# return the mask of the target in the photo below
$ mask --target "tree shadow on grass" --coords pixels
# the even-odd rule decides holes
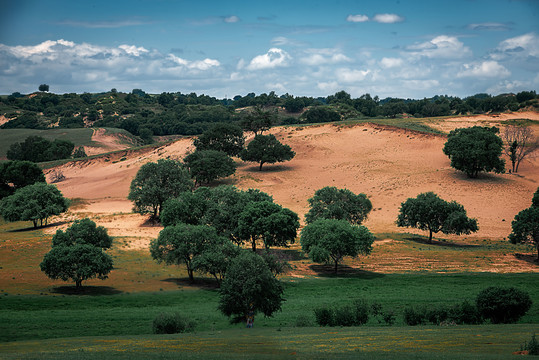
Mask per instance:
[[[53,288],[51,291],[53,293],[65,295],[82,295],[91,296],[112,295],[116,295],[124,292],[115,288],[107,286],[83,286],[79,289],[74,286],[62,286]]]
[[[384,274],[363,270],[358,268],[354,268],[346,265],[338,265],[338,273],[335,273],[333,264],[329,264],[323,265],[314,264],[309,266],[312,270],[316,272],[318,277],[339,278],[352,278],[365,279],[365,280],[378,278],[386,276]]]
[[[214,278],[199,278],[195,277],[192,283],[187,276],[182,278],[169,278],[161,280],[161,281],[173,283],[180,287],[192,287],[209,290],[213,290],[219,288],[219,284],[217,282]]]
[[[41,227],[34,228],[33,225],[29,227],[17,229],[9,230],[5,231],[7,232],[13,233],[22,232],[27,232],[32,231],[45,229],[47,228],[60,226],[71,223],[71,221],[60,221],[48,224]]]
[[[444,247],[457,248],[463,248],[463,249],[467,248],[469,249],[478,248],[482,245],[480,245],[460,244],[446,241],[447,240],[437,240],[433,238],[431,243],[428,242],[428,237],[413,236],[409,237],[405,237],[402,239],[426,245],[431,245]]]
[[[539,262],[537,256],[537,254],[525,254],[518,253],[514,254],[515,258],[519,260],[524,261],[528,263],[536,266],[539,267]]]
[[[296,261],[308,259],[308,258],[301,250],[291,249],[270,249],[269,254],[273,255],[277,260],[282,261],[288,262],[289,261]]]

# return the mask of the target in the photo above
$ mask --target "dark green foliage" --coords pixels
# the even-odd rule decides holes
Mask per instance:
[[[483,318],[478,309],[476,305],[471,302],[465,300],[461,303],[453,306],[449,308],[448,315],[448,319],[458,324],[478,325],[483,323]]]
[[[360,194],[356,195],[347,189],[338,189],[335,187],[325,187],[316,191],[314,196],[308,200],[310,206],[310,210],[305,216],[307,224],[319,219],[330,219],[345,220],[352,224],[359,225],[365,220],[372,209],[372,204],[365,194]]]
[[[152,328],[154,334],[174,334],[181,333],[190,332],[194,331],[196,324],[194,321],[187,317],[175,312],[176,313],[161,313],[154,318]]]
[[[509,236],[509,241],[514,244],[521,243],[530,243],[535,245],[538,255],[536,261],[539,261],[539,188],[534,194],[531,207],[528,208],[521,211],[517,214],[512,222],[512,232]]]
[[[530,355],[539,355],[539,343],[536,338],[536,334],[533,334],[530,341],[529,342],[525,342],[521,347],[521,351],[527,351],[529,356]]]
[[[158,218],[164,202],[168,199],[176,197],[182,192],[191,190],[193,186],[189,173],[180,162],[173,160],[159,159],[157,163],[148,163],[142,166],[131,183],[128,199],[134,202],[134,211],[142,214],[151,213],[153,218]]]
[[[104,249],[109,249],[112,245],[112,238],[107,234],[107,230],[102,226],[97,226],[93,221],[88,218],[86,218],[79,220],[75,220],[71,226],[64,231],[58,229],[52,240],[52,246],[73,246],[77,244],[85,244]]]
[[[45,84],[40,84],[42,85],[39,85],[38,89],[40,90],[38,91],[44,92],[48,92],[49,90],[49,85]]]
[[[481,291],[476,298],[476,305],[479,312],[483,318],[488,319],[494,324],[503,323],[515,323],[531,308],[532,301],[528,293],[513,287],[498,287],[492,286]]]
[[[347,304],[339,306],[324,306],[313,309],[314,311],[316,322],[319,326],[360,326],[366,324],[369,318],[369,314],[371,311],[371,307],[368,302],[363,299],[357,299],[351,304]]]
[[[313,321],[309,316],[305,315],[298,315],[295,321],[294,326],[297,327],[309,327],[313,326]]]
[[[334,309],[326,306],[322,307],[321,307],[314,309],[315,319],[316,317],[316,323],[320,326],[334,326],[335,322]]]
[[[454,201],[448,202],[440,198],[433,192],[421,193],[415,198],[410,198],[402,203],[397,220],[397,226],[402,227],[411,227],[429,231],[429,244],[432,240],[432,234],[440,232],[447,234],[468,234],[478,230],[476,219],[468,218],[465,210],[463,206]]]
[[[40,167],[34,163],[29,161],[23,161],[16,160],[12,161],[7,161],[0,163],[0,199],[6,196],[13,194],[16,190],[38,182],[46,182],[45,177]]]
[[[374,240],[374,237],[366,227],[362,226],[353,226],[344,220],[326,219],[320,219],[304,227],[301,233],[301,242],[302,250],[307,253],[314,262],[323,263],[333,262],[335,271],[337,272],[339,262],[346,256],[355,257],[360,254],[365,255],[370,254]]]
[[[426,321],[426,313],[424,308],[406,307],[403,314],[405,324],[412,326],[421,325],[425,323]]]
[[[317,106],[310,109],[305,112],[302,117],[306,123],[316,123],[333,122],[340,121],[341,119],[340,115],[335,111],[328,107]]]
[[[189,170],[192,178],[195,178],[195,184],[208,184],[216,179],[229,176],[235,173],[236,169],[236,165],[233,159],[224,152],[215,150],[197,150],[184,158],[184,162]]]
[[[534,99],[537,95],[535,90],[531,91],[523,91],[516,94],[516,100],[521,103],[526,101]]]
[[[73,158],[82,158],[87,157],[87,155],[85,151],[83,146],[81,146],[74,150],[74,151],[72,155]]]
[[[35,162],[42,162],[70,158],[75,145],[67,140],[56,139],[52,142],[39,136],[30,136],[21,143],[15,143],[11,145],[7,153],[8,160],[25,160]]]
[[[257,240],[262,239],[266,250],[273,246],[282,246],[287,247],[289,243],[294,243],[299,225],[299,218],[294,212],[270,201],[249,202],[239,216],[237,232],[240,239],[251,243],[253,251],[256,251],[256,246]]]
[[[238,256],[240,252],[240,248],[234,245],[230,240],[223,237],[219,237],[206,246],[204,248],[202,252],[194,258],[192,264],[196,271],[212,275],[216,280],[219,285],[220,285],[225,277],[226,272],[233,259]]]
[[[275,312],[280,310],[284,300],[282,296],[284,291],[283,285],[272,273],[262,258],[254,252],[249,251],[245,251],[235,258],[234,258],[227,271],[226,277],[223,282],[219,294],[220,295],[218,309],[226,316],[231,317],[233,322],[240,322],[246,320],[248,315],[252,312],[253,316],[260,312],[269,318]]]
[[[250,111],[247,111],[245,115],[243,115],[240,121],[240,126],[246,131],[252,131],[255,135],[260,135],[271,127],[275,121],[275,116],[276,114],[269,111],[265,111],[260,107],[256,107]]]
[[[482,127],[476,126],[469,128],[460,128],[451,131],[442,151],[450,158],[452,167],[466,173],[469,178],[476,178],[481,171],[489,172],[502,173],[505,171],[505,161],[500,158],[503,148],[503,141],[497,135],[499,129],[495,127]]]
[[[250,161],[260,163],[259,170],[262,170],[263,164],[268,163],[272,164],[277,162],[281,162],[291,160],[295,155],[290,146],[284,145],[278,141],[274,135],[256,135],[255,137],[241,153],[240,156],[243,161]]]
[[[24,128],[29,129],[40,129],[46,127],[38,119],[34,113],[25,113],[20,115],[4,124],[0,128],[5,129],[20,129]]]
[[[160,220],[163,226],[168,226],[175,225],[179,223],[184,223],[193,225],[202,224],[203,222],[203,218],[210,204],[209,200],[210,198],[211,189],[204,187],[200,187],[192,192],[188,191],[180,193],[176,198],[169,199],[163,204],[163,208],[160,215]]]
[[[75,117],[71,116],[66,116],[68,117],[62,117],[59,121],[58,127],[63,128],[83,128],[85,125],[84,121],[82,117],[82,116]]]
[[[227,123],[218,123],[213,125],[196,139],[194,140],[194,144],[197,150],[210,150],[221,151],[230,156],[238,156],[243,148],[245,139],[243,135],[243,131],[238,125]]]
[[[49,185],[39,182],[32,185],[29,185],[18,190],[12,195],[2,199],[0,202],[0,213],[5,221],[32,221],[35,228],[40,224],[41,226],[46,225],[49,217],[60,214],[68,210],[68,200],[64,198],[59,190],[53,185]]]

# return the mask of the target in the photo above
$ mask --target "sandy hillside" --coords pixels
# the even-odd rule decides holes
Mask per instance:
[[[409,197],[413,197],[422,192],[433,191],[446,200],[455,200],[464,205],[470,216],[478,219],[480,231],[473,236],[501,239],[510,233],[510,224],[516,213],[530,205],[532,195],[539,184],[538,158],[522,162],[518,175],[484,175],[477,179],[470,179],[449,167],[449,159],[441,151],[446,139],[442,136],[419,134],[414,132],[375,125],[366,124],[353,126],[325,125],[306,127],[278,127],[271,130],[282,142],[291,145],[297,156],[291,161],[276,165],[264,165],[263,171],[259,173],[257,164],[238,162],[238,170],[234,177],[223,182],[229,184],[234,184],[242,189],[257,188],[272,195],[276,202],[297,212],[302,219],[308,208],[308,200],[317,189],[326,186],[334,186],[368,194],[373,204],[374,210],[365,224],[374,232],[408,232],[413,230],[398,228],[394,225],[400,204]],[[133,205],[126,199],[131,181],[142,164],[166,157],[182,159],[188,151],[193,150],[191,139],[183,139],[156,149],[122,152],[96,159],[65,164],[59,168],[66,175],[66,180],[57,184],[66,197],[88,199],[88,204],[78,211],[85,213],[97,214],[128,213]],[[138,215],[123,216],[121,222],[104,224],[114,236],[152,236],[158,234],[159,228],[140,227],[146,219]],[[443,126],[453,126],[453,121],[449,118]],[[534,119],[539,119],[539,114],[532,113]],[[519,118],[530,117],[520,114]]]

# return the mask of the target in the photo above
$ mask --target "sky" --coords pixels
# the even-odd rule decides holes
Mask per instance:
[[[444,95],[464,97],[479,93],[497,94],[539,89],[539,0],[437,0],[425,1],[403,0],[384,1],[317,0],[227,1],[112,0],[62,1],[0,0],[0,94],[32,93],[44,82],[55,93],[105,92],[114,88],[125,93],[138,88],[150,93],[175,92],[204,94],[220,98],[274,92],[278,95],[289,94],[296,96],[326,96],[344,90],[355,98],[367,93],[381,97],[420,98]]]

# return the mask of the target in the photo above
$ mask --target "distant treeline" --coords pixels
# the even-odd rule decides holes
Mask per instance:
[[[428,117],[493,112],[514,111],[531,106],[535,108],[539,107],[536,91],[525,91],[514,94],[505,94],[494,96],[486,94],[477,94],[463,99],[446,95],[418,100],[393,98],[380,99],[367,94],[354,99],[345,90],[326,97],[297,97],[287,94],[278,96],[273,92],[258,95],[251,93],[244,96],[237,95],[232,99],[219,99],[205,95],[175,93],[149,94],[140,89],[135,89],[128,93],[122,93],[113,89],[109,92],[92,94],[88,93],[79,94],[71,93],[59,95],[47,92],[37,92],[26,96],[17,92],[7,96],[0,96],[0,114],[12,119],[0,128],[20,128],[43,129],[54,127],[69,128],[92,127],[113,127],[125,129],[135,135],[148,139],[155,135],[194,135],[202,133],[214,122],[239,122],[249,111],[249,107],[259,107],[275,113],[274,120],[275,124],[313,123],[376,117],[399,117],[405,114],[416,117]]]

